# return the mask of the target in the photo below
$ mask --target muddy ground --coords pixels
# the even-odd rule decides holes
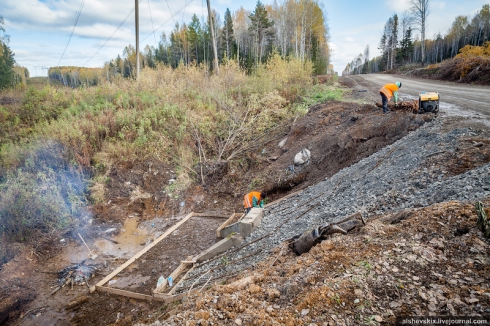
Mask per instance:
[[[173,307],[100,293],[88,294],[87,286],[75,286],[73,290],[65,288],[50,296],[57,278],[54,272],[87,258],[87,250],[77,234],[81,233],[91,248],[95,248],[99,255],[93,263],[99,267],[97,275],[89,282],[93,285],[191,211],[222,215],[229,215],[234,212],[242,212],[242,195],[253,189],[266,191],[270,202],[322,180],[374,153],[385,146],[394,142],[434,118],[431,114],[417,115],[399,110],[385,116],[374,104],[363,104],[331,101],[311,107],[309,113],[285,128],[286,132],[270,141],[261,151],[248,154],[234,162],[207,162],[204,171],[204,183],[199,179],[185,191],[169,193],[170,185],[178,177],[172,168],[154,160],[121,164],[110,169],[105,189],[105,202],[91,208],[93,215],[92,223],[81,230],[70,230],[66,233],[53,235],[35,250],[26,247],[18,257],[3,266],[0,272],[0,309],[8,314],[0,317],[8,325],[112,325],[131,325],[136,322],[151,321],[163,317]],[[180,230],[119,277],[119,286],[124,289],[149,293],[160,275],[167,273],[178,265],[179,261],[215,242],[214,231],[222,220],[202,219]],[[311,159],[306,165],[294,166],[294,155],[304,149],[311,150]],[[376,88],[364,94],[354,91],[348,97],[359,102],[378,92]],[[285,292],[297,294],[283,301],[298,300],[307,294],[296,286]],[[302,269],[294,267],[291,272],[279,277],[293,276]],[[278,262],[293,264],[287,255]],[[282,312],[285,318],[295,314],[294,310]],[[121,242],[117,246],[103,237]],[[279,147],[278,143],[285,139],[284,146]],[[250,304],[256,308],[254,298]],[[331,297],[326,291],[325,300]],[[309,260],[300,260],[296,265]],[[197,311],[201,307],[191,306]]]

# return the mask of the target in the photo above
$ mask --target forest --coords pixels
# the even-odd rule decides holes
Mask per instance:
[[[16,64],[14,57],[15,54],[12,51],[9,46],[10,37],[6,33],[4,26],[4,20],[2,16],[0,16],[0,90],[7,88],[12,87],[19,84],[26,84],[26,78],[30,77],[27,69]]]
[[[402,66],[435,64],[454,57],[466,46],[485,47],[485,43],[490,40],[490,4],[485,4],[473,17],[460,15],[455,18],[450,28],[444,37],[440,32],[431,39],[425,39],[423,43],[421,37],[422,33],[416,35],[421,29],[417,21],[417,14],[412,11],[403,12],[401,16],[394,14],[389,18],[384,27],[383,33],[378,47],[383,54],[370,59],[369,54],[370,50],[367,44],[365,50],[351,61],[344,69],[342,75],[372,73],[393,70]],[[430,22],[430,10],[425,18]]]
[[[314,74],[326,74],[329,66],[328,27],[322,4],[316,0],[285,0],[281,3],[276,2],[272,5],[263,5],[259,0],[251,13],[242,7],[232,14],[227,8],[222,22],[218,13],[213,11],[211,25],[216,36],[218,57],[220,64],[234,59],[249,75],[276,52],[284,58],[291,58],[313,62]],[[176,68],[180,66],[203,65],[212,71],[213,54],[209,21],[194,14],[190,22],[182,24],[177,23],[168,36],[163,33],[157,46],[146,46],[139,55],[140,67],[154,68],[158,65],[163,64]],[[123,50],[122,54],[104,64],[103,68],[61,67],[52,67],[49,71],[49,77],[58,80],[64,85],[74,87],[82,85],[96,85],[101,79],[112,80],[120,76],[127,78],[134,77],[136,64],[136,48],[132,45],[128,45]]]

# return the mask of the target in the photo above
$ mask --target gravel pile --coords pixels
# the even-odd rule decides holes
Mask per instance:
[[[428,159],[443,153],[447,155],[458,151],[458,143],[464,138],[477,136],[484,131],[469,127],[457,127],[461,118],[449,117],[439,118],[423,126],[400,140],[353,165],[340,171],[330,178],[307,189],[302,193],[270,207],[265,210],[264,218],[259,228],[240,245],[243,249],[228,253],[224,256],[196,267],[190,274],[179,291],[187,290],[192,284],[235,274],[249,268],[269,255],[272,249],[291,237],[328,222],[332,222],[359,211],[367,218],[381,214],[394,213],[402,210],[428,206],[432,204],[451,200],[474,201],[490,195],[490,164],[486,164],[475,169],[453,176],[445,170],[444,165],[428,164]],[[196,282],[196,279],[213,268],[213,270]]]

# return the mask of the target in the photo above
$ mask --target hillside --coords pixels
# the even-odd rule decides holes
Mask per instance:
[[[39,243],[35,253],[25,250],[0,269],[1,299],[10,317],[6,324],[49,324],[102,325],[163,324],[296,325],[300,323],[355,325],[393,324],[398,315],[488,315],[490,311],[488,242],[476,228],[475,200],[481,200],[489,206],[490,130],[488,124],[470,117],[421,115],[399,110],[384,116],[371,102],[378,89],[373,87],[365,92],[347,91],[343,101],[327,101],[309,108],[308,113],[275,129],[261,147],[248,152],[233,164],[217,161],[204,167],[200,178],[176,199],[160,195],[176,174],[173,165],[145,158],[111,166],[106,184],[105,201],[91,207],[94,213],[92,221],[83,228],[55,234]],[[50,296],[57,277],[53,273],[87,257],[87,251],[77,234],[81,232],[90,247],[97,249],[99,269],[91,283],[97,282],[152,239],[178,221],[179,217],[191,211],[218,214],[241,212],[241,197],[253,184],[267,190],[271,201],[293,195],[267,207],[262,225],[246,241],[243,249],[196,267],[191,277],[215,278],[201,293],[189,297],[180,304],[163,305],[157,302],[147,302],[96,292],[89,295],[86,286],[67,287]],[[145,292],[153,287],[161,274],[167,275],[183,256],[200,251],[213,242],[216,221],[203,219],[199,223],[175,234],[156,256],[149,256],[117,280]],[[284,241],[298,234],[358,212],[367,218],[367,225],[346,235],[336,235],[298,257],[285,247]],[[309,164],[291,169],[296,153],[306,148],[312,152]],[[103,237],[124,241],[113,248]],[[236,287],[233,282],[250,276],[249,282]],[[118,238],[105,232],[115,227]],[[128,219],[141,225],[122,224]],[[283,147],[278,147],[279,142],[287,138]]]

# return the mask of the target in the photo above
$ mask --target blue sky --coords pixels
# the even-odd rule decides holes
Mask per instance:
[[[115,34],[116,29],[128,15],[134,6],[135,0],[0,0],[0,15],[4,16],[6,33],[10,36],[10,46],[18,63],[28,68],[32,76],[46,74],[46,67],[65,65],[100,67],[107,61],[122,53],[123,48],[129,44],[134,44],[134,14],[130,15],[127,20]],[[408,0],[373,1],[345,0],[318,0],[323,7],[327,18],[332,52],[331,62],[339,73],[369,44],[371,57],[379,55],[377,48],[385,22],[395,13],[400,14],[409,7]],[[140,5],[140,49],[147,45],[156,45],[162,32],[169,34],[176,22],[189,22],[194,13],[201,18],[206,16],[206,0],[188,0],[185,6],[183,0],[141,0]],[[473,16],[488,0],[455,0],[437,1],[431,0],[427,31],[427,37],[431,38],[439,32],[445,34],[457,15]],[[219,13],[221,20],[227,7],[233,12],[242,7],[253,12],[256,1],[211,0],[211,6]],[[70,42],[66,48],[78,9],[83,2],[83,9]],[[271,4],[273,0],[263,0],[263,4]],[[156,28],[156,36],[151,32]],[[106,42],[112,34],[112,39]]]

